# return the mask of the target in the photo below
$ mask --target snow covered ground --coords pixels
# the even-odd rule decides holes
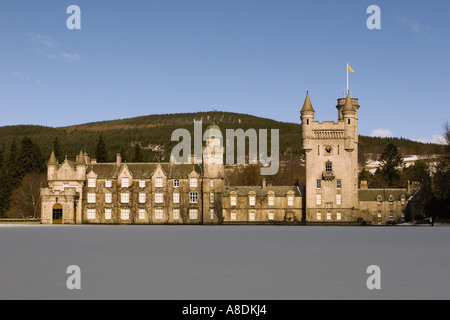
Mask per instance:
[[[0,227],[0,299],[235,299],[450,299],[450,227],[334,227],[210,226],[31,226],[7,225]],[[367,269],[371,264],[381,267],[381,290],[369,290],[366,285]],[[67,290],[67,267],[71,265],[78,265],[81,269],[81,290]]]

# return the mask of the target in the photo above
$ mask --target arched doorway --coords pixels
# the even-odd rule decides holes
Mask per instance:
[[[58,203],[53,206],[53,213],[52,211],[53,219],[53,224],[62,224],[62,220],[63,208],[61,204]]]
[[[290,224],[295,224],[295,216],[294,212],[293,212],[290,211],[285,214],[285,223],[289,225]]]

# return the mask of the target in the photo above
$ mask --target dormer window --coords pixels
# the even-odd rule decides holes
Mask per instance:
[[[389,197],[389,204],[393,204],[394,200],[394,198],[391,194]]]
[[[91,188],[95,188],[96,186],[96,179],[94,178],[89,178],[88,181],[88,187]]]
[[[382,201],[382,199],[381,195],[378,195],[377,197],[377,201],[378,205],[381,205]]]
[[[157,177],[155,180],[155,187],[163,187],[163,178],[161,177]]]
[[[122,188],[128,188],[129,186],[129,178],[122,178],[122,182],[121,184]]]

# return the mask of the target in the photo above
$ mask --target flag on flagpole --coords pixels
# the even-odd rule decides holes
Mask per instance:
[[[355,72],[349,65],[347,61],[347,93],[349,93],[349,80],[348,71],[351,71],[352,73],[356,73]]]
[[[348,63],[347,62],[348,71],[350,71],[354,73],[356,72],[350,67]]]

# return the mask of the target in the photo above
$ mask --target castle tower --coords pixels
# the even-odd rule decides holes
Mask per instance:
[[[308,94],[301,112],[303,143],[303,149],[306,160],[306,222],[354,222],[359,216],[358,185],[358,165],[357,161],[358,147],[358,117],[357,112],[359,108],[358,99],[352,99],[348,93],[346,98],[338,100],[338,122],[326,121],[321,123],[314,120],[314,111]]]
[[[54,151],[52,151],[51,155],[47,163],[47,180],[52,180],[56,171],[58,165]]]
[[[223,138],[220,128],[215,124],[208,126],[205,132],[204,138],[206,141],[206,145],[203,151],[203,224],[216,224],[220,222],[222,214],[222,194],[225,186],[224,185],[224,163],[223,159],[224,155]]]

